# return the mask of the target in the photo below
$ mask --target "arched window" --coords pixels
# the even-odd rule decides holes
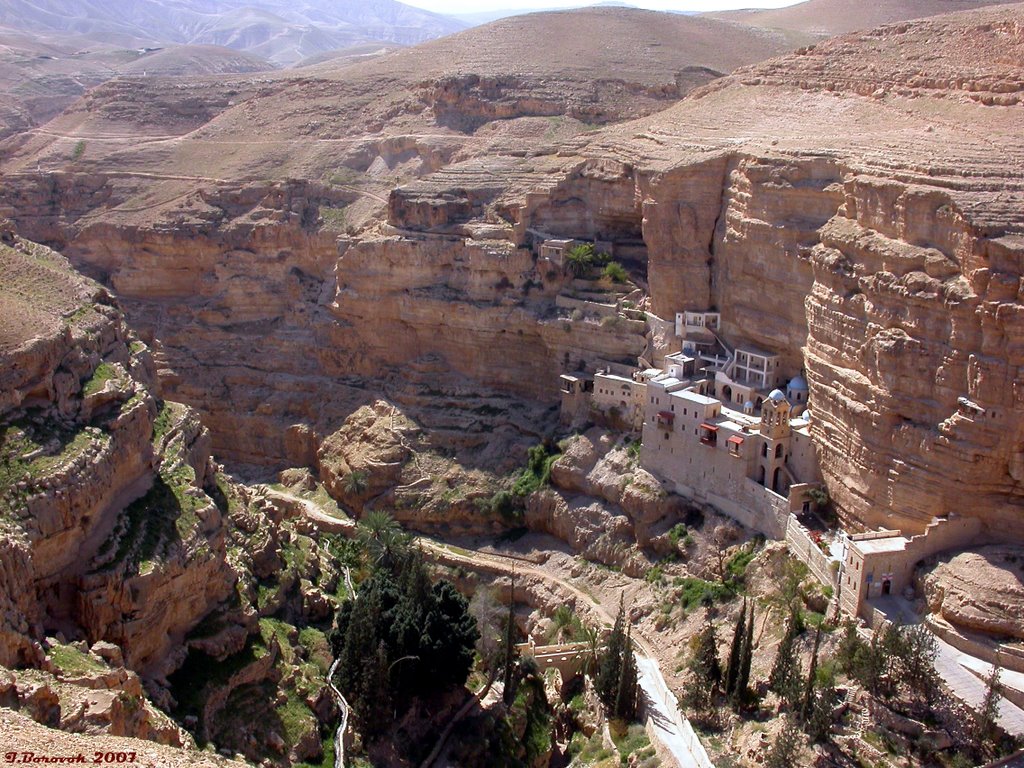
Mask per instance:
[[[768,455],[768,447],[767,443],[763,443],[762,446],[762,457],[767,457]]]
[[[780,442],[777,446],[776,444],[775,453],[775,458],[779,458],[782,456],[783,450],[783,446]]]

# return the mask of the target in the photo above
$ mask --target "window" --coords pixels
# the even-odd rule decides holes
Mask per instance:
[[[781,443],[776,446],[775,451],[775,458],[779,458],[782,456],[783,450],[783,446]]]

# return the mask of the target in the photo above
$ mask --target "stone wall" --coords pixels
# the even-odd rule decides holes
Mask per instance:
[[[832,569],[832,562],[829,558],[813,540],[808,530],[801,524],[796,516],[791,514],[788,519],[788,524],[786,528],[786,541],[789,547],[789,551],[807,565],[813,575],[824,585],[829,585],[835,588],[838,583],[837,570]]]

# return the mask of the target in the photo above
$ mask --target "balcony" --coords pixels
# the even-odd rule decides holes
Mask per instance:
[[[700,424],[700,431],[699,438],[701,443],[712,446],[717,445],[717,438],[718,428],[719,427],[705,423]]]
[[[673,430],[675,415],[673,412],[662,411],[657,414],[657,426],[662,429],[667,430]]]

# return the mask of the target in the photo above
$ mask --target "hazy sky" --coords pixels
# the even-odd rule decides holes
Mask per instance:
[[[456,14],[461,13],[474,13],[493,10],[544,8],[559,7],[582,6],[593,4],[594,0],[401,0],[406,4],[416,6],[440,13]],[[628,4],[643,8],[658,10],[689,11],[706,11],[756,7],[761,8],[777,8],[796,4],[803,0],[624,0]]]

